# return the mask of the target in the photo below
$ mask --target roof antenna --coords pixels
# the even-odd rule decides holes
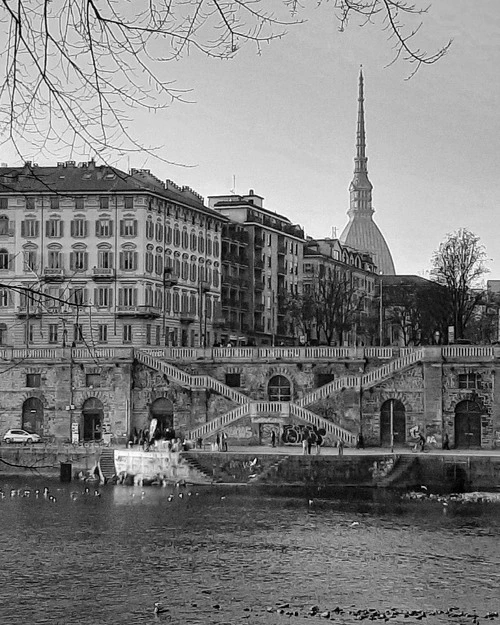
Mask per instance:
[[[236,181],[236,177],[233,173],[233,184],[231,190],[230,188],[230,193],[235,194]]]

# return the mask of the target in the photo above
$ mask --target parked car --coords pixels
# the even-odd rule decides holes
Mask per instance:
[[[41,442],[41,438],[38,434],[29,432],[25,430],[21,429],[10,429],[4,434],[3,441],[8,444],[11,443],[23,443],[28,444],[37,443]]]

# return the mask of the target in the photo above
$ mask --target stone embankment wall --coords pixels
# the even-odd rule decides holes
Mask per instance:
[[[59,476],[61,463],[71,463],[74,474],[81,471],[85,473],[92,471],[98,463],[103,448],[96,446],[38,446],[29,447],[16,447],[0,446],[0,477],[4,475],[41,476]]]

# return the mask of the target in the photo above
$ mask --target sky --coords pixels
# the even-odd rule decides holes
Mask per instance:
[[[299,14],[308,21],[288,28],[287,35],[264,46],[259,54],[248,44],[231,60],[212,59],[195,52],[165,67],[165,80],[175,80],[178,87],[189,90],[190,103],[177,102],[155,114],[137,111],[128,127],[145,144],[159,146],[158,156],[190,167],[169,165],[147,153],[118,158],[114,164],[126,170],[130,167],[148,168],[158,177],[191,187],[204,196],[253,191],[264,197],[264,206],[303,226],[307,235],[318,238],[339,235],[346,224],[355,147],[359,66],[363,66],[365,81],[365,112],[369,177],[373,185],[374,218],[391,249],[397,273],[427,275],[433,253],[447,234],[465,226],[479,236],[486,249],[491,279],[500,279],[498,198],[495,192],[500,154],[500,78],[500,14],[497,0],[435,0],[422,20],[423,25],[415,40],[423,50],[433,51],[453,39],[449,52],[436,64],[422,68],[408,81],[412,68],[401,60],[387,67],[393,57],[386,33],[376,26],[361,27],[354,21],[340,34],[331,3],[312,4]],[[16,165],[17,159],[5,146],[0,160]],[[56,160],[65,160],[70,156],[59,154]]]

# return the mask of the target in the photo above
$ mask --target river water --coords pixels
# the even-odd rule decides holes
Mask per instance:
[[[327,619],[309,614],[315,604],[321,613],[339,607],[343,612],[330,615],[336,623],[359,623],[355,613],[365,609],[400,612],[388,623],[474,623],[473,612],[483,615],[500,609],[500,507],[496,504],[471,504],[407,501],[386,493],[357,491],[325,499],[300,493],[202,487],[187,489],[102,486],[97,497],[92,486],[86,495],[83,484],[0,478],[0,586],[0,624],[5,625],[91,625],[159,623],[255,625],[322,621]],[[436,613],[452,607],[465,614],[459,617]],[[166,611],[156,616],[153,609],[155,601],[161,601]],[[404,611],[426,611],[405,617]],[[49,487],[49,497],[42,496],[44,485]]]

